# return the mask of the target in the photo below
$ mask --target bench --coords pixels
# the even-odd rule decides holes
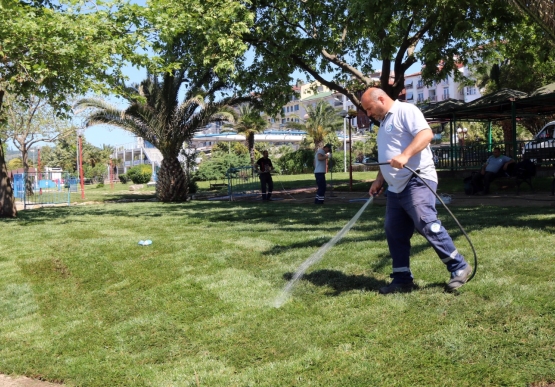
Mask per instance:
[[[500,189],[515,186],[516,184],[517,190],[517,196],[520,191],[520,185],[524,183],[528,184],[533,194],[534,190],[532,183],[532,179],[536,174],[536,167],[534,163],[529,160],[525,160],[521,162],[508,165],[511,169],[508,169],[509,176],[504,176],[496,178],[492,183],[496,184]]]
[[[516,186],[517,189],[516,194],[519,195],[520,191],[520,184],[524,183],[528,184],[533,194],[534,190],[532,183],[532,177],[530,176],[525,177],[511,176],[504,177],[498,177],[491,183],[496,185],[500,189],[504,189],[511,188]]]
[[[226,183],[210,183],[210,190],[220,189],[223,188],[227,188],[228,186],[228,184]]]

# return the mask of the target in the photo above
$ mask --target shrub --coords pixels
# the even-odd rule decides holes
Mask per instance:
[[[103,188],[104,187],[104,183],[98,183],[96,187],[97,188]]]
[[[120,174],[119,177],[120,182],[123,184],[127,184],[127,183],[129,180],[128,176],[125,174]]]
[[[144,184],[148,183],[151,179],[152,171],[151,166],[143,164],[144,165],[138,165],[131,168],[126,173],[129,179],[135,184]]]

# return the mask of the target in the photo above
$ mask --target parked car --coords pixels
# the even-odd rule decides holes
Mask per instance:
[[[555,121],[551,121],[543,127],[541,131],[536,135],[532,141],[526,143],[523,148],[522,153],[524,159],[529,159],[535,161],[555,160]]]

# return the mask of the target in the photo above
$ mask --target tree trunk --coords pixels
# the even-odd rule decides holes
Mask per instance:
[[[17,211],[13,194],[13,191],[7,168],[1,139],[0,140],[0,217],[17,217]],[[4,90],[0,90],[0,112],[2,108],[4,94]]]
[[[0,217],[9,217],[13,218],[17,216],[17,210],[15,204],[11,182],[6,165],[4,153],[1,140],[0,141]]]
[[[158,199],[163,202],[182,202],[187,200],[188,194],[188,182],[184,172],[176,156],[170,157],[164,155],[158,175],[156,189]]]
[[[510,120],[504,120],[501,124],[503,131],[504,139],[504,143],[505,149],[503,154],[507,156],[512,157],[513,153],[513,140],[512,121]]]

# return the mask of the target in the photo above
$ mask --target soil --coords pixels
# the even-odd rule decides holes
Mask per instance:
[[[442,195],[444,201],[449,207],[464,206],[498,206],[521,207],[555,207],[555,197],[545,192],[541,193],[528,193],[519,195],[508,193],[495,193],[485,196],[469,196],[462,193],[457,193],[446,195]],[[0,374],[0,387],[63,387],[63,385],[33,379],[26,377],[13,377]],[[277,202],[282,200],[285,201],[295,201],[301,203],[314,203],[315,189],[310,188],[285,191],[274,191],[273,200]],[[357,192],[332,191],[328,190],[325,201],[325,206],[332,206],[338,204],[360,202],[362,206],[363,200],[368,198],[367,193]],[[247,196],[249,197],[234,197],[234,200],[243,201],[262,201],[259,197]],[[386,199],[382,196],[374,199],[374,205],[385,205]],[[555,383],[545,385],[540,385],[543,387],[555,387]],[[221,200],[229,200],[229,198],[221,198]]]

